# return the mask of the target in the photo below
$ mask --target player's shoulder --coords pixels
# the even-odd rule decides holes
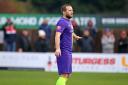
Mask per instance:
[[[57,23],[57,25],[65,25],[66,23],[64,18],[60,18]]]
[[[66,22],[65,21],[65,19],[64,18],[60,18],[58,21],[58,23]]]

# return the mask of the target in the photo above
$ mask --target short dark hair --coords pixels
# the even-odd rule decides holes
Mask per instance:
[[[70,4],[65,4],[61,6],[61,12],[66,11],[66,7],[69,6],[73,6]]]

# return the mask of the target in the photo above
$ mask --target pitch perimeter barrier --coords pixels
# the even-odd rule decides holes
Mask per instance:
[[[128,54],[113,54],[95,53],[73,53],[73,62],[72,60],[73,65],[72,65],[74,73],[75,72],[102,72],[123,73],[128,73]],[[46,71],[50,71],[57,72],[56,58],[54,54],[55,53],[32,53],[26,52],[22,53],[12,52],[0,52],[0,68],[24,68],[33,69],[31,68],[38,69],[44,69]]]

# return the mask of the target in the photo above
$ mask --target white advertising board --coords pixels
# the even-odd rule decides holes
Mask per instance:
[[[111,54],[95,53],[73,53],[73,59],[72,64],[73,72],[115,72],[127,72],[128,74],[128,54]],[[54,54],[55,53],[23,53],[7,52],[0,52],[0,67],[12,67],[35,68],[43,68],[47,71],[53,71],[57,72],[57,69],[56,58]]]

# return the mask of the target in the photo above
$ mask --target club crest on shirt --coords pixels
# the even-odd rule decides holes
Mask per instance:
[[[72,24],[69,24],[70,30],[70,32],[73,32],[73,28]]]
[[[72,29],[73,29],[73,28],[72,24],[67,25]]]

